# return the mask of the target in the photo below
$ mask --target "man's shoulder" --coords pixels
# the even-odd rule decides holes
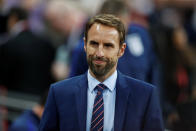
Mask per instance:
[[[134,78],[125,74],[120,72],[119,70],[118,72],[119,78],[120,80],[128,82],[128,84],[131,83],[131,84],[140,85],[151,87],[155,87],[153,85],[144,81],[137,79]]]
[[[121,88],[125,88],[127,93],[128,91],[130,95],[130,100],[136,101],[134,102],[139,104],[144,103],[142,104],[147,103],[147,99],[148,101],[153,95],[158,93],[156,87],[150,84],[140,80],[138,80],[128,76],[122,75],[122,78],[120,79],[124,79],[122,83],[120,84],[121,86]]]
[[[119,73],[119,75],[121,78],[119,79],[124,79],[119,81],[122,81],[125,85],[125,82],[127,86],[133,90],[144,90],[142,91],[147,90],[153,90],[151,89],[155,88],[155,86],[151,84],[141,80],[137,79],[134,78],[121,73]]]
[[[51,87],[51,88],[60,89],[67,89],[68,87],[69,90],[72,89],[86,79],[88,79],[84,77],[87,77],[86,74],[83,74],[78,76],[73,77],[63,80],[60,81],[52,84]]]

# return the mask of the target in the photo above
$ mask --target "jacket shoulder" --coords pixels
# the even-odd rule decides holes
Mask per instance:
[[[155,86],[151,84],[141,80],[137,79],[134,78],[123,74],[121,74],[122,76],[126,81],[126,82],[131,83],[134,85],[146,87],[153,88],[155,88]]]
[[[148,94],[152,92],[152,90],[156,89],[157,88],[153,85],[149,83],[136,79],[133,78],[129,76],[127,76],[123,74],[121,74],[121,76],[123,80],[120,81],[124,81],[123,83],[125,84],[126,82],[126,85],[131,92],[135,92],[137,94]]]
[[[76,88],[79,84],[80,83],[82,82],[80,81],[85,81],[85,79],[87,79],[85,74],[82,75],[78,76],[77,76],[70,78],[57,82],[53,84],[51,84],[51,88],[56,92],[62,92],[60,91],[67,92],[71,92],[71,91],[76,89]]]

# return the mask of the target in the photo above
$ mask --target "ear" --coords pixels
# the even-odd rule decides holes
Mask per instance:
[[[86,53],[86,48],[87,42],[85,37],[83,37],[84,43],[84,49]]]
[[[120,47],[118,55],[120,59],[121,55],[122,57],[124,53],[126,48],[126,43],[123,43]]]

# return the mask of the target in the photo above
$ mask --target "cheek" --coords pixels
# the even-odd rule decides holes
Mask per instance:
[[[89,54],[94,54],[96,50],[95,49],[91,47],[87,47],[86,49],[86,53]]]
[[[118,57],[119,59],[118,53],[110,53],[112,54],[107,54],[109,55],[104,57],[106,57],[110,60],[108,61],[117,61]]]
[[[95,55],[92,50],[88,50],[86,53],[86,55],[87,59],[91,61],[95,56]]]
[[[118,50],[108,51],[109,50],[105,51],[105,56],[109,57],[114,58],[118,57],[120,53]]]

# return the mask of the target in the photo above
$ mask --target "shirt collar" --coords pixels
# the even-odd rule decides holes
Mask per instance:
[[[103,82],[102,82],[104,85],[108,87],[108,88],[111,93],[114,89],[116,85],[117,75],[117,70],[115,70],[115,72]],[[100,83],[97,79],[95,79],[90,73],[88,69],[88,77],[87,75],[88,79],[88,85],[90,92],[93,92],[94,88]]]

